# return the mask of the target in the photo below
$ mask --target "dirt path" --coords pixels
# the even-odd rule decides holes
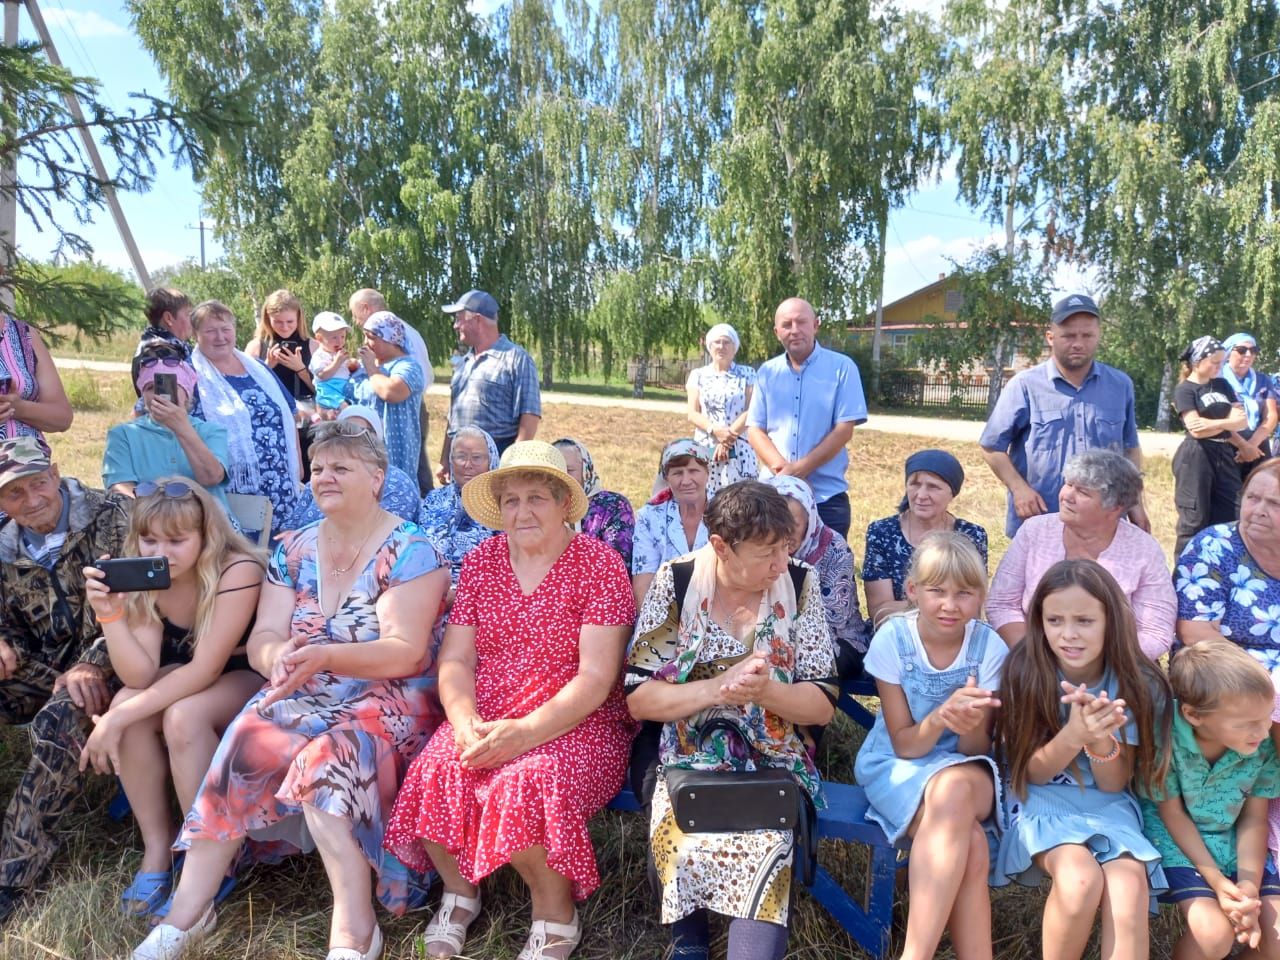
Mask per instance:
[[[884,414],[873,414],[863,429],[903,435],[919,436],[924,438],[977,443],[984,425],[980,422],[951,420],[939,418]],[[551,391],[542,393],[544,403],[596,407],[625,407],[635,410],[683,414],[686,408],[684,402],[648,399],[634,400],[584,394]],[[1182,439],[1182,433],[1161,433],[1140,429],[1139,436],[1144,455],[1170,457]],[[131,366],[124,362],[83,360],[72,358],[55,357],[54,362],[59,368],[88,370],[95,372],[129,372]],[[447,384],[437,382],[427,389],[431,395],[448,396]]]

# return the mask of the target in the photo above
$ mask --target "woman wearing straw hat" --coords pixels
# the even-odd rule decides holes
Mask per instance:
[[[726,323],[719,323],[709,329],[703,341],[712,362],[691,372],[687,381],[688,419],[695,429],[695,439],[713,449],[708,488],[709,495],[738,480],[756,479],[759,469],[757,458],[745,435],[746,416],[755,380],[755,369],[733,362],[741,341],[734,328]]]
[[[428,957],[452,957],[462,952],[468,927],[480,912],[479,880],[509,862],[531,888],[533,924],[520,960],[565,960],[582,937],[575,904],[600,885],[587,820],[611,799],[623,783],[634,729],[621,694],[621,665],[635,610],[625,567],[615,550],[571,528],[587,511],[586,495],[568,474],[561,452],[541,441],[521,441],[506,449],[498,469],[475,477],[462,489],[462,505],[476,522],[503,532],[477,545],[464,562],[439,660],[440,697],[447,719],[412,766],[398,796],[383,844],[413,870],[434,866],[445,886],[440,908],[423,933]]]

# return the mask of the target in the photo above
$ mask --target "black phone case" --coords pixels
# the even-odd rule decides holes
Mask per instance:
[[[104,581],[111,593],[120,593],[167,589],[171,586],[168,560],[164,557],[138,557],[102,560],[96,565],[104,572]]]

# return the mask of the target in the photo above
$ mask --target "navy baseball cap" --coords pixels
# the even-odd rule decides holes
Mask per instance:
[[[441,308],[445,313],[454,314],[464,310],[480,314],[491,320],[496,320],[498,313],[498,304],[494,297],[482,290],[473,289],[461,296],[456,303],[445,305]]]
[[[1072,294],[1057,301],[1053,306],[1051,316],[1051,322],[1055,325],[1060,324],[1076,314],[1087,314],[1101,320],[1100,312],[1093,298],[1084,294]]]

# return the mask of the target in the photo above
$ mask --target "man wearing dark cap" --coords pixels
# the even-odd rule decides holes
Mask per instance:
[[[128,526],[130,499],[85,487],[74,479],[60,477],[46,447],[31,437],[0,441],[0,508],[7,516],[0,527],[0,723],[20,724],[30,721],[33,740],[31,760],[7,807],[0,836],[0,923],[4,922],[44,871],[57,848],[56,825],[79,790],[78,755],[91,725],[87,718],[108,708],[114,682],[105,646],[95,642],[101,632],[85,599],[83,568],[104,555],[120,556]]]
[[[1094,299],[1084,294],[1072,294],[1054,303],[1046,339],[1052,355],[1045,362],[1015,375],[1003,390],[979,440],[986,460],[1009,492],[1006,531],[1011,537],[1027,517],[1057,511],[1063,467],[1068,459],[1084,450],[1103,448],[1122,453],[1141,470],[1142,456],[1137,433],[1134,391],[1131,379],[1125,373],[1095,360],[1100,338],[1100,314]],[[1129,518],[1146,531],[1150,525],[1141,502],[1130,511]]]
[[[533,440],[541,417],[540,391],[536,366],[528,353],[498,331],[498,302],[486,291],[472,290],[442,309],[454,317],[453,325],[460,342],[470,348],[454,371],[451,383],[451,405],[438,478],[444,484],[451,475],[450,451],[452,437],[464,426],[475,426],[490,434],[501,452],[517,440]]]

